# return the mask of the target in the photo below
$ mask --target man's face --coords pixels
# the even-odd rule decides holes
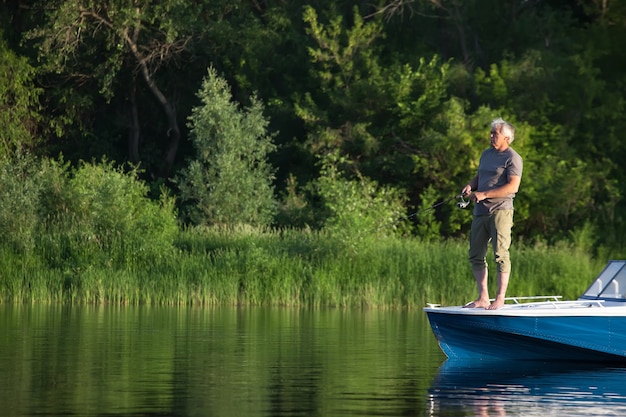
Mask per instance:
[[[509,145],[508,142],[508,137],[504,136],[498,128],[491,129],[490,137],[490,141],[491,145],[495,150],[500,151],[507,149]]]

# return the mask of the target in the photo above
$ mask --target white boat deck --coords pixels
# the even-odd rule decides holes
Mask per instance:
[[[538,308],[563,309],[570,308],[586,308],[595,307],[604,308],[606,300],[585,300],[581,299],[577,300],[561,300],[562,296],[532,296],[530,297],[509,297],[505,298],[505,305],[500,309],[515,309]],[[428,303],[428,308],[443,308],[440,304]],[[545,300],[543,301],[533,301],[535,300]],[[494,298],[489,301],[494,301]]]

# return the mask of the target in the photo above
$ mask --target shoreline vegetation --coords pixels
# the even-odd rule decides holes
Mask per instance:
[[[417,220],[433,227],[416,237],[405,233],[397,221],[391,224],[382,220],[397,219],[401,211],[362,184],[326,180],[325,204],[331,209],[325,222],[318,228],[275,228],[237,224],[184,226],[179,217],[175,199],[163,188],[158,198],[148,198],[149,186],[138,178],[138,171],[114,166],[112,162],[82,163],[74,170],[61,160],[17,158],[0,162],[0,235],[0,303],[35,303],[140,305],[260,305],[305,307],[388,308],[419,309],[428,303],[461,304],[472,300],[476,292],[467,256],[467,238],[440,238],[432,211]],[[578,297],[605,264],[606,250],[592,246],[594,233],[592,228],[573,235],[571,242],[535,243],[515,240],[512,250],[513,269],[508,294],[513,296],[560,295],[567,299]],[[472,216],[470,211],[465,211],[458,215]]]
[[[475,293],[475,286],[467,259],[467,243],[463,240],[424,242],[414,238],[384,237],[367,237],[352,241],[332,237],[323,232],[296,230],[274,231],[240,227],[236,230],[196,227],[179,231],[171,251],[145,257],[129,251],[123,240],[110,246],[98,259],[92,257],[51,267],[49,260],[39,254],[19,254],[6,245],[1,251],[0,303],[45,303],[189,305],[265,305],[269,306],[421,309],[426,303],[461,304],[471,300]],[[512,296],[561,295],[565,299],[577,298],[599,272],[604,262],[595,260],[570,245],[520,245],[511,248],[514,268],[508,293]]]

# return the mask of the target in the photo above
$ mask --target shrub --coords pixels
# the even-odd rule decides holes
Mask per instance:
[[[368,235],[389,235],[399,230],[403,212],[403,201],[399,192],[392,188],[381,187],[374,181],[357,173],[357,180],[347,179],[340,171],[338,166],[349,162],[334,152],[323,158],[321,175],[317,182],[318,191],[329,214],[323,227],[328,232],[351,240]]]
[[[42,228],[41,251],[53,265],[70,264],[76,267],[97,264],[119,265],[160,257],[171,250],[178,228],[176,222],[173,200],[163,192],[159,203],[147,198],[148,187],[137,178],[137,169],[126,172],[107,161],[100,163],[83,163],[70,175],[63,175],[65,171],[61,167],[57,174],[45,182],[42,192]]]
[[[0,157],[0,202],[0,233],[2,234],[4,243],[18,253],[28,252],[34,248],[37,224],[39,223],[38,212],[38,200],[42,180],[46,175],[45,171],[32,156],[20,154],[11,157]]]

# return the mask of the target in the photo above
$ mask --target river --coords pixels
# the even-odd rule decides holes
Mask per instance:
[[[568,364],[524,364],[452,363],[440,352],[423,311],[409,311],[235,307],[201,307],[1,305],[0,318],[0,415],[5,416],[274,416],[471,416],[626,415],[626,369]]]

